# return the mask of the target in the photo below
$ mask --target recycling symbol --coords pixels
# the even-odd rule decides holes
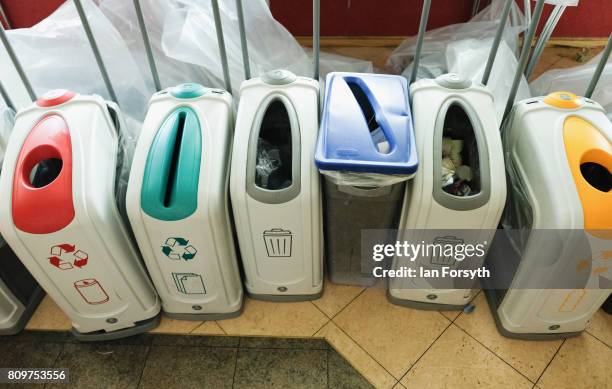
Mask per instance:
[[[75,267],[80,269],[87,265],[88,261],[88,254],[82,250],[78,250],[75,246],[67,243],[56,245],[51,247],[50,252],[51,256],[48,258],[51,265],[61,270],[69,270]]]
[[[172,260],[176,260],[180,261],[182,259],[187,261],[191,260],[196,256],[197,250],[194,246],[190,245],[188,240],[184,238],[178,237],[169,237],[165,242],[165,243],[162,247],[162,251],[168,258]]]

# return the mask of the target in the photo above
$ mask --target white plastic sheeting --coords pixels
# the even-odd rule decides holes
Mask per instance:
[[[566,69],[556,69],[550,70],[544,73],[529,85],[534,96],[542,96],[557,91],[567,91],[572,92],[578,95],[584,95],[602,54],[601,53],[586,64]],[[600,79],[594,91],[592,98],[603,106],[607,113],[608,118],[612,119],[612,57],[610,57],[603,71]]]
[[[432,30],[426,32],[417,78],[433,78],[446,73],[457,73],[475,82],[481,82],[485,67],[503,9],[505,0],[493,0],[492,4],[484,9],[467,23],[456,24]],[[518,62],[515,53],[518,46],[518,35],[528,27],[525,18],[516,4],[514,4],[494,63],[487,87],[494,95],[495,107],[498,120],[501,121]],[[388,69],[409,78],[412,71],[412,60],[415,52],[417,37],[413,36],[404,41],[391,55],[387,63]],[[530,97],[528,85],[524,78],[518,89],[517,100]]]

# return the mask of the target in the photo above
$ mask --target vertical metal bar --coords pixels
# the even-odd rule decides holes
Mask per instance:
[[[16,111],[15,105],[6,91],[2,83],[0,81],[0,95],[4,101],[6,105],[14,111]]]
[[[510,112],[513,106],[523,73],[527,64],[528,56],[533,38],[535,34],[542,12],[544,5],[544,0],[537,0],[529,28],[525,34],[524,38],[524,42],[513,82],[507,102],[502,121],[502,124]]]
[[[524,12],[527,24],[530,24],[532,16],[531,7],[531,0],[524,0]]]
[[[14,66],[31,100],[34,101],[36,100],[36,95],[32,86],[18,58],[9,41],[3,26],[2,26],[0,22],[0,39],[2,42],[8,55]]]
[[[418,33],[417,40],[417,44],[413,61],[413,67],[411,75],[409,82],[411,84],[416,80],[417,76],[420,59],[424,38],[425,33],[428,20],[429,13],[431,5],[431,0],[424,0]]]
[[[314,79],[318,81],[320,74],[320,0],[313,0],[313,50],[314,72]]]
[[[482,82],[485,86],[488,82],[490,75],[499,47],[510,11],[514,0],[506,0],[505,6],[503,10],[502,14],[500,18],[500,23],[498,27],[486,65],[485,70],[483,76]]]
[[[153,54],[149,37],[141,7],[140,0],[133,0],[135,10],[136,10],[137,19],[139,27],[142,37],[149,65],[156,91],[161,91],[161,85],[158,71],[155,63],[155,59]]]
[[[480,9],[480,0],[473,0],[472,11],[471,16],[472,14],[472,18],[473,17],[477,14],[479,9]]]
[[[595,70],[592,78],[589,84],[585,93],[585,97],[591,98],[600,78],[609,58],[612,50],[612,33],[609,38],[606,46],[603,52],[602,51],[602,56]]]
[[[6,25],[9,29],[12,29],[12,25],[11,25],[10,21],[7,16],[3,6],[1,2],[0,3],[0,16],[4,21]],[[1,25],[1,21],[0,23]]]
[[[544,49],[546,44],[559,21],[567,6],[563,5],[556,5],[553,10],[546,23],[539,37],[533,52],[530,59],[526,70],[525,75],[527,79],[531,76]]]
[[[103,61],[97,44],[93,35],[93,33],[82,5],[81,0],[74,0],[75,5],[84,30],[91,47],[93,53],[104,82],[110,97],[113,101],[117,102],[117,97],[114,90],[108,73]]]
[[[236,5],[238,20],[242,53],[245,78],[247,80],[251,78],[251,74],[249,58],[248,49],[248,42],[246,36],[245,25],[244,12],[243,7],[242,0],[236,0]]]
[[[218,42],[224,79],[226,90],[231,93],[232,89],[229,71],[229,69],[226,51],[220,13],[218,0],[211,0],[215,26]]]

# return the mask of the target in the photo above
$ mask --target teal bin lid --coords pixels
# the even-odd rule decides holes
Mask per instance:
[[[194,213],[197,207],[197,200],[202,144],[202,137],[200,123],[194,110],[187,107],[181,107],[174,110],[166,119],[160,127],[150,147],[144,172],[141,196],[141,208],[148,215],[159,220],[174,221],[183,219]]]

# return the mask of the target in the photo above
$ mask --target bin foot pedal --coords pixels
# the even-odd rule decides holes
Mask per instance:
[[[420,310],[450,311],[463,311],[468,304],[455,305],[451,304],[444,304],[430,303],[410,300],[402,299],[397,298],[393,296],[387,290],[387,297],[388,301],[395,305],[403,306]]]
[[[483,289],[498,331],[499,333],[508,338],[526,340],[544,340],[542,341],[564,339],[579,336],[583,331],[572,332],[552,333],[517,333],[511,332],[505,329],[502,324],[499,317],[498,312],[499,305],[498,305],[496,296],[493,290]]]
[[[323,292],[323,287],[320,292],[314,294],[308,295],[282,295],[260,294],[254,294],[247,292],[248,297],[257,300],[267,301],[282,302],[290,302],[309,301],[318,299],[322,296]]]
[[[110,332],[103,331],[99,331],[88,333],[82,333],[72,327],[71,332],[76,339],[83,342],[89,342],[106,341],[119,339],[137,335],[146,332],[155,328],[159,325],[161,318],[161,314],[158,314],[153,317],[136,323],[135,326]]]
[[[25,310],[22,315],[20,319],[11,328],[1,329],[0,331],[0,335],[15,335],[21,332],[25,327],[29,321],[29,320],[46,294],[42,288],[38,287],[32,295],[26,305]]]

